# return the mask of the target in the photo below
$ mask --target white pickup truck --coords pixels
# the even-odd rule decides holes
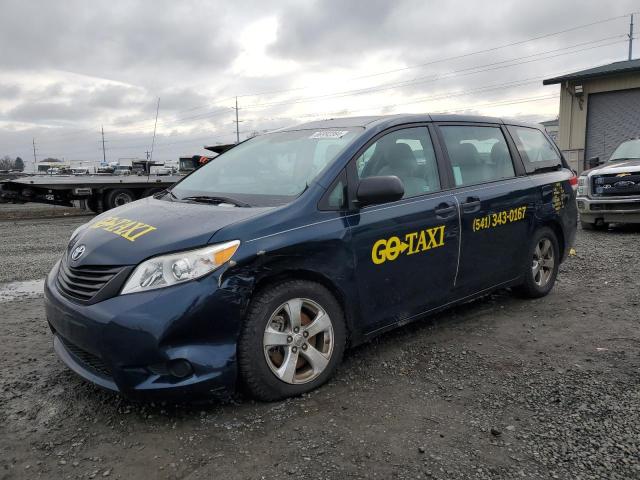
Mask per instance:
[[[584,229],[606,229],[610,223],[640,223],[640,138],[621,143],[607,162],[600,163],[598,158],[592,159],[592,163],[599,163],[599,165],[582,173],[578,180],[577,203],[581,224]]]

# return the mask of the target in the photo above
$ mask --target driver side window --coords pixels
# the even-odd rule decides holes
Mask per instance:
[[[397,176],[403,183],[405,192],[403,198],[411,197],[440,190],[440,183],[435,154],[428,129],[424,127],[414,127],[391,132],[376,141],[355,161],[359,179],[374,176]]]

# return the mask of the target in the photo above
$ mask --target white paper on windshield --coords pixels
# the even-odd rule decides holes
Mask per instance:
[[[337,139],[341,138],[346,135],[349,131],[329,130],[323,130],[319,131],[316,131],[308,138],[313,139]]]

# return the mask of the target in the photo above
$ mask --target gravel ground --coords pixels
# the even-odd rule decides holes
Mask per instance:
[[[34,203],[22,204],[10,204],[2,203],[0,206],[0,220],[34,219],[35,218],[51,218],[77,216],[90,216],[94,215],[92,212],[78,208]]]
[[[71,216],[67,218],[44,218],[3,220],[4,207],[9,205],[0,205],[0,240],[0,282],[32,280],[44,278],[60,256],[74,229],[93,218],[86,216]],[[34,210],[27,210],[19,212],[23,215],[32,214]],[[39,215],[40,210],[35,209],[35,215]]]
[[[558,284],[548,297],[534,301],[516,299],[507,290],[402,328],[349,352],[335,379],[309,395],[268,405],[245,399],[189,405],[135,404],[89,385],[67,370],[53,354],[40,296],[32,295],[0,302],[0,478],[215,478],[238,479],[287,478],[429,478],[640,479],[640,263],[637,258],[640,228],[605,232],[578,232],[576,253],[562,266]],[[80,219],[30,222],[0,222],[0,237],[11,240],[2,244],[2,281],[43,277]],[[27,248],[12,247],[28,237]]]

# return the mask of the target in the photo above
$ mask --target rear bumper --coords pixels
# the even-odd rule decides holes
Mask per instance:
[[[183,285],[142,293],[118,296],[90,305],[78,305],[60,294],[55,283],[57,264],[45,281],[45,304],[47,320],[54,335],[54,349],[62,361],[72,370],[85,379],[103,388],[121,393],[127,397],[136,399],[171,398],[188,399],[193,396],[220,394],[234,389],[237,377],[236,344],[245,301],[240,289],[219,288],[217,276],[213,275]],[[187,360],[192,368],[191,374],[180,377],[170,374],[164,366],[175,360]]]
[[[640,223],[640,197],[593,198],[585,197],[578,197],[577,204],[581,220],[588,223],[594,223],[600,220],[607,223]]]

